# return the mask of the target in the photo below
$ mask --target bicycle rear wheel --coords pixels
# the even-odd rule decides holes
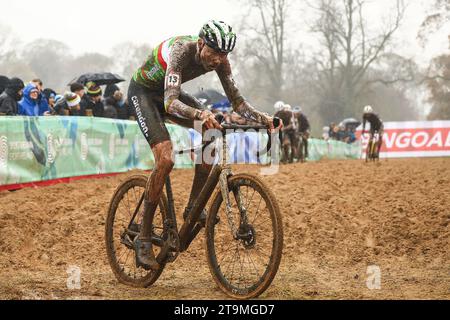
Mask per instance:
[[[109,206],[105,229],[106,250],[109,262],[113,272],[118,281],[124,284],[136,287],[147,287],[153,284],[160,276],[165,266],[163,263],[159,269],[155,271],[147,271],[141,268],[137,268],[135,262],[134,240],[139,232],[144,210],[144,205],[142,202],[142,195],[145,190],[147,181],[147,177],[142,175],[137,175],[129,178],[117,188],[111,201]],[[167,201],[165,195],[163,194],[158,208],[152,218],[153,231],[152,235],[162,239],[166,231],[163,221],[167,215]],[[156,257],[161,248],[154,244],[153,249]],[[139,204],[140,206],[135,217],[132,216]]]
[[[236,299],[248,299],[258,297],[270,286],[278,270],[281,261],[283,244],[283,230],[281,216],[277,202],[274,196],[258,177],[245,174],[239,174],[228,179],[234,223],[242,236],[237,240],[233,235],[229,225],[224,203],[221,192],[217,192],[214,196],[207,220],[206,231],[206,244],[208,264],[212,275],[218,286],[229,296]],[[237,202],[233,192],[238,190],[241,192],[242,200],[246,209],[247,223],[242,223]],[[216,225],[216,217],[221,218]]]

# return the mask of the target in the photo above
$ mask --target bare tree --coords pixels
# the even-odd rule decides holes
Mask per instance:
[[[284,83],[285,65],[288,49],[286,45],[286,26],[290,4],[290,0],[250,0],[248,4],[247,12],[243,19],[242,29],[242,33],[246,34],[247,42],[243,51],[247,64],[253,59],[257,60],[252,65],[256,66],[261,70],[260,74],[263,78],[267,78],[266,83],[270,83],[265,92],[270,101],[279,100],[282,96],[283,85]],[[259,80],[264,81],[264,79]]]
[[[62,88],[62,85],[67,79],[65,75],[72,58],[69,47],[65,44],[56,40],[44,39],[37,39],[25,45],[22,55],[23,63],[27,63],[30,67],[39,78],[43,80],[44,86],[56,89]],[[32,79],[23,79],[27,81]]]
[[[429,102],[433,105],[432,109],[428,117],[431,120],[450,120],[450,54],[444,54],[432,60],[427,72],[433,76],[427,76],[425,82],[430,93]],[[449,39],[449,45],[450,43],[450,37]]]
[[[137,68],[142,65],[145,60],[148,56],[152,54],[153,49],[149,45],[145,44],[137,44],[130,42],[125,42],[117,44],[113,47],[111,51],[111,56],[115,58],[113,58],[113,69],[123,77],[126,81],[118,85],[126,92],[129,82]]]
[[[430,11],[423,22],[419,30],[417,37],[421,45],[424,46],[428,43],[429,35],[435,33],[446,25],[448,26],[450,19],[450,0],[433,0],[430,5]]]
[[[368,27],[365,8],[368,3],[364,0],[342,0],[338,2],[331,0],[321,0],[318,5],[310,3],[309,6],[316,10],[318,17],[312,29],[321,37],[321,49],[314,59],[321,73],[321,80],[327,84],[328,96],[340,101],[343,105],[339,106],[342,114],[346,111],[355,111],[355,101],[368,87],[370,83],[383,81],[392,83],[403,79],[404,75],[399,78],[392,78],[388,80],[368,78],[369,71],[380,61],[393,35],[399,27],[405,12],[405,6],[402,0],[396,0],[391,19],[385,23],[382,31],[377,34],[371,34]]]

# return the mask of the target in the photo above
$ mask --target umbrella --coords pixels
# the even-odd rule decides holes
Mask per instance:
[[[77,82],[78,83],[85,85],[89,82],[94,82],[98,85],[106,85],[119,83],[124,81],[126,80],[116,74],[105,72],[103,73],[87,73],[80,76],[72,80],[69,84],[70,85]]]
[[[5,76],[0,75],[0,94],[6,89],[9,82],[9,78]]]
[[[227,97],[216,90],[208,89],[209,90],[200,91],[194,95],[198,100],[204,101],[204,104],[208,105],[212,105],[222,103],[225,101],[228,101]]]
[[[339,126],[343,125],[347,128],[352,127],[356,128],[362,123],[358,120],[353,118],[346,118],[348,119],[344,119],[339,125]]]

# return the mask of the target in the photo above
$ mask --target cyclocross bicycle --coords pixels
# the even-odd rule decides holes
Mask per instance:
[[[208,265],[213,278],[221,290],[232,298],[247,299],[259,296],[270,286],[278,270],[282,256],[283,240],[283,225],[279,207],[275,197],[268,187],[256,176],[249,174],[233,174],[230,166],[227,161],[226,130],[267,130],[267,126],[223,125],[222,140],[221,161],[214,165],[206,183],[182,226],[178,230],[172,187],[170,177],[166,177],[165,190],[160,200],[159,206],[152,218],[152,240],[155,256],[160,265],[159,269],[155,271],[136,268],[135,261],[134,241],[138,236],[143,215],[143,203],[147,177],[143,175],[131,176],[116,189],[109,206],[106,224],[106,246],[109,263],[118,281],[127,285],[138,287],[148,287],[154,283],[162,273],[166,264],[174,262],[180,253],[185,252],[204,226],[205,227],[206,251]],[[212,199],[205,225],[198,222],[200,215],[210,199]],[[195,151],[190,149],[177,152]],[[269,136],[268,150],[271,147]],[[202,149],[211,143],[203,144]]]
[[[379,138],[379,133],[375,133],[370,137],[366,150],[366,162],[373,161],[379,161],[379,155],[378,148]]]

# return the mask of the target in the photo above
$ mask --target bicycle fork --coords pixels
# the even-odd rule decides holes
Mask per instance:
[[[230,196],[230,192],[228,184],[228,179],[233,175],[230,168],[225,168],[222,172],[219,181],[220,188],[223,200],[225,204],[225,209],[228,223],[234,239],[237,240],[241,239],[243,235],[240,234],[241,226],[246,226],[248,223],[247,214],[247,210],[243,202],[241,193],[240,188],[232,190],[239,210],[240,218],[239,225],[239,229],[236,225],[234,219],[232,210],[232,206]]]

